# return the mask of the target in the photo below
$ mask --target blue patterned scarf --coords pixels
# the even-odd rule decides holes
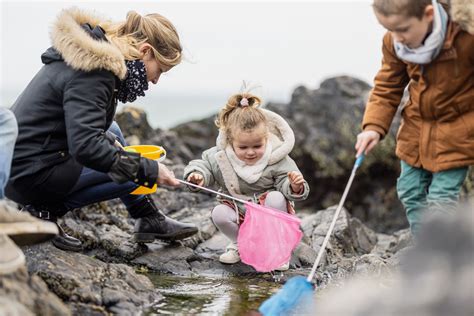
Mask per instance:
[[[145,65],[141,60],[135,60],[133,61],[126,61],[127,72],[127,76],[120,84],[118,91],[117,98],[120,102],[125,103],[129,102],[130,103],[135,101],[138,96],[146,96],[144,91],[148,90],[148,84]]]

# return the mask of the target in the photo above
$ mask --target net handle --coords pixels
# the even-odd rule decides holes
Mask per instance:
[[[202,190],[210,192],[215,194],[218,195],[234,200],[244,204],[248,202],[220,192],[204,187],[184,180],[179,179],[175,179],[179,182],[186,185],[201,189]]]
[[[352,170],[351,175],[349,179],[341,199],[337,208],[330,226],[328,230],[322,245],[319,251],[311,271],[307,278],[307,282],[311,282],[313,278],[320,261],[325,250],[328,242],[333,230],[338,217],[347,196],[352,183],[356,173],[356,171],[361,165],[365,155],[361,154],[357,159]]]

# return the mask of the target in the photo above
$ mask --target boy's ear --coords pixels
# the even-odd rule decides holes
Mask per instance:
[[[425,7],[424,14],[424,18],[431,22],[434,18],[434,9],[433,5],[428,5]]]

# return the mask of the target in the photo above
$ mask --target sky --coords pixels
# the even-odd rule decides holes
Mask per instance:
[[[73,6],[92,11],[113,20],[123,20],[130,9],[143,14],[157,12],[167,17],[176,26],[184,48],[185,61],[161,77],[156,86],[151,86],[145,97],[134,103],[147,111],[154,127],[169,127],[187,120],[204,117],[218,111],[230,95],[239,91],[243,80],[260,87],[254,91],[266,101],[289,102],[293,91],[297,86],[303,85],[315,90],[323,80],[337,75],[350,75],[371,83],[381,61],[381,41],[384,31],[373,15],[370,0],[348,1],[226,1],[121,1],[63,1],[59,2],[37,1],[3,1],[1,3],[1,47],[0,51],[1,69],[0,83],[1,105],[9,107],[42,65],[39,57],[50,45],[49,30],[60,10]]]

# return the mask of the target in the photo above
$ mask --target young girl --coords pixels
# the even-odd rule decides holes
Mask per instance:
[[[220,111],[216,124],[220,130],[216,146],[203,152],[202,159],[191,161],[184,171],[184,176],[188,181],[201,186],[209,186],[216,184],[222,192],[237,198],[257,203],[292,214],[294,214],[293,201],[305,200],[309,193],[309,187],[295,163],[288,155],[294,147],[294,133],[286,121],[281,117],[273,112],[257,108],[262,103],[258,97],[248,94],[239,94],[231,97],[224,108]],[[245,211],[243,207],[228,199],[218,198],[221,203],[212,210],[212,219],[218,229],[224,233],[231,241],[224,254],[220,256],[219,261],[228,264],[236,263],[240,261],[237,245],[238,230]],[[278,270],[288,270],[289,263],[283,266]]]

